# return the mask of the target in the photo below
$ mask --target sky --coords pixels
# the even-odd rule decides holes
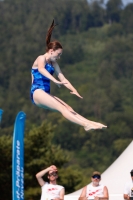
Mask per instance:
[[[130,3],[133,3],[133,0],[122,0],[124,6],[125,6]],[[107,2],[107,0],[104,1]]]
[[[133,3],[133,0],[122,0],[124,6],[125,6],[130,3]],[[105,4],[109,1],[108,0],[104,0]],[[87,1],[92,2],[94,0],[89,0]]]

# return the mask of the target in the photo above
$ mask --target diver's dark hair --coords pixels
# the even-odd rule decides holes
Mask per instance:
[[[53,20],[51,25],[48,30],[46,37],[46,52],[50,50],[48,49],[53,49],[54,51],[60,48],[62,49],[62,44],[61,46],[60,42],[56,41],[51,42],[51,38],[52,32],[55,26],[56,26],[58,25],[54,23],[54,20]]]

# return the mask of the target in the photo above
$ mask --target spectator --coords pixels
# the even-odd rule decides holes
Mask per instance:
[[[41,171],[36,174],[36,179],[37,177],[38,182],[42,189],[41,200],[64,200],[64,196],[65,190],[64,192],[64,187],[60,185],[59,184],[58,186],[56,181],[58,177],[58,171],[56,166],[53,165]],[[42,177],[46,174],[47,172],[48,174],[49,183],[44,181]]]
[[[123,194],[125,200],[129,200],[132,199],[133,200],[133,168],[130,173],[131,177],[131,180],[125,184],[124,192],[124,196]]]
[[[83,188],[83,189],[79,198],[79,200],[108,200],[109,198],[108,191],[107,187],[101,184],[100,185],[101,176],[100,172],[96,171],[94,171],[91,177],[91,182],[92,180],[91,184],[89,184]]]

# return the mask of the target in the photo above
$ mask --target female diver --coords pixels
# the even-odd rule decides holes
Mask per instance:
[[[31,94],[31,99],[34,104],[45,109],[47,109],[60,112],[65,118],[72,122],[84,127],[85,130],[87,131],[91,130],[98,129],[106,128],[108,126],[103,125],[103,124],[91,121],[83,117],[77,113],[68,105],[63,101],[57,97],[50,94],[50,81],[53,81],[59,88],[62,84],[63,85],[68,88],[71,92],[69,93],[76,95],[80,98],[82,98],[75,88],[72,85],[65,77],[62,73],[58,64],[57,61],[60,57],[62,55],[63,49],[62,45],[57,41],[50,42],[51,38],[52,32],[55,26],[56,26],[54,23],[54,19],[47,33],[46,40],[46,53],[37,57],[33,64],[31,72],[32,79]],[[54,72],[55,72],[59,80],[59,81],[52,76]]]

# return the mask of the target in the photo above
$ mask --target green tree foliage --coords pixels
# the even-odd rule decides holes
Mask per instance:
[[[132,13],[133,7],[133,3],[126,6],[126,7],[121,14],[121,22],[124,28],[123,32],[130,33],[132,33],[133,29],[133,11]]]
[[[107,16],[109,21],[112,22],[119,22],[120,20],[120,13],[122,9],[123,4],[122,6],[122,0],[109,0],[106,5],[107,9]]]
[[[101,3],[100,1],[93,1],[91,4],[91,23],[94,23],[90,26],[93,27],[99,27],[103,26],[105,19],[104,20],[105,16],[106,13],[104,8],[102,8]]]
[[[0,136],[0,172],[1,170],[0,177],[0,183],[1,181],[0,188],[1,193],[0,198],[0,200],[6,199],[5,200],[11,199],[12,195],[12,183],[11,185],[12,178],[11,174],[12,174],[11,162],[12,162],[11,156],[12,146],[12,141],[10,136]],[[2,132],[1,129],[0,131]]]

